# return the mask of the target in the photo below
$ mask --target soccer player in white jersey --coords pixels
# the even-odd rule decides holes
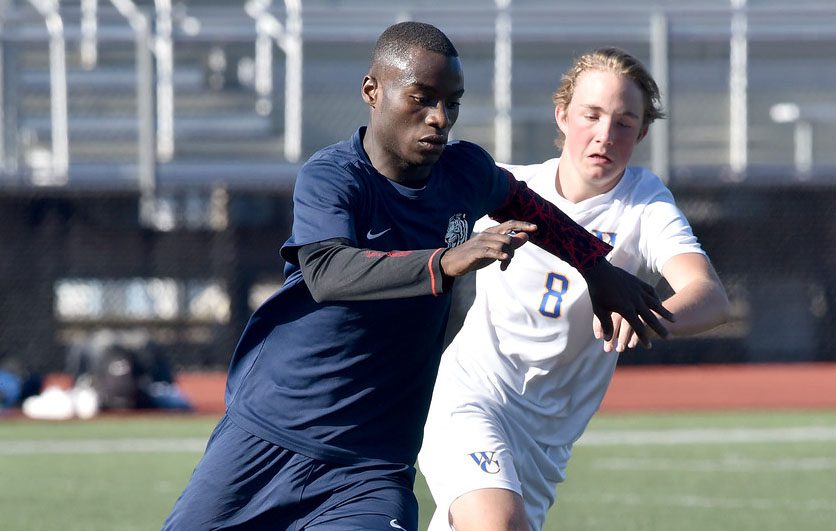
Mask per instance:
[[[476,296],[462,327],[442,358],[419,462],[438,506],[429,530],[540,530],[555,499],[557,484],[564,480],[573,443],[579,438],[602,401],[620,353],[639,344],[638,338],[622,316],[613,315],[614,335],[606,342],[592,311],[586,283],[574,268],[535,246],[523,246],[505,271],[498,264],[476,272]],[[515,176],[613,247],[608,260],[654,285],[663,276],[675,293],[663,303],[676,319],[667,329],[675,336],[706,331],[728,320],[728,297],[709,260],[666,186],[650,170],[627,166],[635,146],[645,137],[652,122],[662,116],[657,85],[642,64],[620,49],[602,48],[582,55],[564,75],[553,98],[562,156],[539,164],[509,167]],[[495,223],[483,218],[476,226],[480,231]]]

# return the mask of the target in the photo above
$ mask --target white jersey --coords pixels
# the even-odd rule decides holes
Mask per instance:
[[[538,474],[546,474],[546,510],[553,500],[554,484],[562,480],[571,445],[580,437],[604,396],[618,358],[617,352],[604,353],[602,340],[595,340],[592,331],[593,314],[585,280],[572,266],[529,242],[517,250],[505,272],[496,263],[476,272],[476,296],[461,329],[442,357],[420,464],[431,485],[451,481],[449,468],[443,461],[426,462],[450,445],[450,415],[477,411],[498,419],[511,441],[503,441],[528,461],[537,464]],[[661,277],[661,269],[670,258],[681,253],[703,253],[686,219],[676,206],[672,195],[657,176],[643,168],[628,168],[617,185],[607,193],[574,204],[556,193],[555,180],[559,159],[555,158],[532,166],[508,166],[517,179],[554,204],[581,225],[614,247],[607,260],[654,286]],[[474,225],[478,232],[496,223],[485,217]],[[530,456],[531,448],[553,448],[540,456]],[[543,459],[554,462],[551,471],[543,470]],[[460,447],[467,453],[490,448]],[[452,500],[438,500],[439,506]]]

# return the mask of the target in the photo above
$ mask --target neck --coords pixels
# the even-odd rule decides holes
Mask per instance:
[[[373,167],[386,178],[404,186],[415,188],[423,187],[427,183],[433,166],[424,166],[410,165],[394,157],[377,142],[373,140],[374,136],[370,126],[362,140],[363,147]]]
[[[576,169],[567,161],[561,159],[558,165],[555,177],[555,186],[557,193],[572,203],[577,203],[608,192],[614,188],[620,181],[623,174],[617,179],[613,181],[604,189],[597,189],[589,185],[576,174]]]
[[[577,203],[595,195],[590,193],[574,185],[578,180],[570,178],[571,169],[564,167],[563,160],[558,165],[555,177],[555,187],[558,194],[573,203]]]

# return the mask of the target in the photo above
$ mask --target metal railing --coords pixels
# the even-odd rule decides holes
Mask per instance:
[[[57,0],[28,0],[44,19],[49,36],[49,62],[51,117],[51,151],[45,168],[33,168],[32,179],[34,184],[62,185],[68,182],[69,156],[66,64],[66,55],[63,22],[59,13],[59,5]]]
[[[592,45],[615,41],[647,48],[648,64],[661,87],[664,107],[669,108],[683,86],[671,76],[677,60],[672,50],[688,46],[719,46],[727,50],[726,131],[713,135],[726,139],[727,159],[709,169],[730,182],[744,181],[755,173],[750,155],[753,143],[752,115],[751,43],[802,42],[815,39],[836,47],[836,6],[825,3],[812,7],[753,7],[744,0],[730,0],[727,7],[608,7],[609,25],[601,22],[588,7],[517,5],[511,0],[495,0],[490,8],[392,4],[343,8],[308,6],[303,13],[301,0],[285,0],[280,8],[268,0],[251,0],[238,7],[204,9],[243,10],[254,25],[240,34],[252,33],[254,113],[265,117],[277,112],[273,102],[282,100],[283,125],[276,135],[277,155],[292,166],[313,150],[302,142],[308,124],[302,112],[311,106],[305,94],[303,47],[333,43],[371,43],[386,24],[403,19],[442,20],[456,43],[478,44],[491,51],[493,67],[488,125],[492,128],[492,150],[497,159],[515,161],[519,117],[540,112],[518,101],[520,80],[514,77],[522,60],[516,51],[522,46],[575,46],[578,51]],[[10,182],[9,175],[19,176],[12,182],[34,185],[72,185],[74,172],[67,104],[66,41],[78,42],[80,64],[88,70],[96,68],[98,60],[97,33],[101,9],[96,0],[82,0],[76,14],[78,27],[66,27],[64,13],[73,13],[71,8],[60,8],[56,0],[28,0],[48,28],[51,142],[47,166],[34,167],[21,146],[15,119],[21,101],[10,89],[15,74],[4,61],[0,91],[0,182]],[[137,155],[135,173],[137,186],[147,197],[155,193],[161,169],[175,167],[178,160],[176,136],[174,47],[179,37],[170,0],[158,0],[141,7],[131,0],[110,0],[110,4],[128,21],[135,44]],[[820,168],[815,159],[814,125],[833,126],[828,114],[788,113],[779,111],[770,124],[792,123],[795,131],[786,140],[794,143],[792,161],[774,171],[790,172],[798,181],[809,180],[830,168]],[[661,176],[683,173],[672,154],[679,148],[676,131],[688,131],[687,127],[664,121],[654,124],[648,163]],[[284,54],[284,85],[279,97],[275,93],[274,81],[278,64],[273,57],[273,44]],[[0,3],[0,17],[8,30],[20,14]],[[781,100],[772,103],[787,103],[804,109],[821,107],[822,102]],[[15,31],[0,34],[2,51],[15,42]],[[542,122],[549,122],[548,113],[543,113]],[[703,136],[716,142],[710,131]],[[229,35],[217,35],[222,43]]]
[[[273,72],[273,59],[272,48],[273,40],[286,57],[284,151],[285,158],[292,162],[298,162],[302,153],[302,118],[303,100],[302,83],[303,55],[302,46],[302,7],[301,0],[285,0],[286,20],[284,24],[270,12],[272,0],[248,0],[244,9],[255,21],[257,34],[255,46],[255,89],[257,93],[256,112],[266,115],[272,112]]]

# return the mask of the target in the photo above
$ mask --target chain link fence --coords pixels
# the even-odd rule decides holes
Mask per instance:
[[[285,157],[288,63],[275,45],[269,65],[270,93],[258,88],[265,64],[256,56],[257,22],[239,5],[207,1],[175,4],[172,29],[173,151],[170,159],[142,158],[143,119],[159,126],[159,107],[140,113],[141,101],[161,102],[154,80],[142,78],[138,57],[161,58],[111,3],[99,2],[95,61],[91,62],[89,33],[83,33],[81,4],[60,3],[66,70],[68,162],[64,181],[55,180],[55,82],[52,58],[56,32],[30,2],[1,2],[3,31],[0,35],[2,135],[0,145],[0,361],[14,359],[39,372],[63,371],[67,352],[104,330],[145,337],[163,346],[177,369],[223,369],[250,314],[283,280],[278,249],[290,231],[290,192],[298,162]],[[835,360],[836,250],[832,208],[836,197],[836,119],[831,104],[836,82],[836,7],[814,1],[788,7],[752,0],[746,14],[747,63],[745,172],[733,170],[731,69],[733,8],[718,0],[697,11],[672,2],[644,2],[630,8],[612,4],[606,21],[582,5],[511,2],[511,162],[530,163],[556,155],[550,94],[575,55],[599,45],[619,45],[633,52],[661,76],[669,119],[640,145],[633,162],[647,166],[665,162],[669,183],[728,288],[735,310],[734,322],[702,336],[658,343],[653,350],[622,355],[622,363],[683,363]],[[499,8],[472,1],[445,7],[442,2],[356,3],[316,1],[303,7],[302,160],[322,146],[347,138],[367,117],[358,93],[374,38],[390,23],[406,17],[435,23],[450,35],[462,55],[468,89],[454,136],[479,142],[494,153],[502,151],[495,134],[496,22]],[[132,3],[148,19],[153,37],[154,2]],[[280,5],[266,11],[280,24],[289,20]],[[143,188],[139,174],[151,171],[151,188]],[[668,147],[661,160],[655,146]]]

